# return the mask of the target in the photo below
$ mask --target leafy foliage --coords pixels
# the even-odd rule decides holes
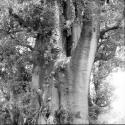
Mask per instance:
[[[59,124],[67,124],[71,123],[72,119],[72,115],[71,112],[66,111],[66,110],[62,108],[60,109],[59,109],[56,111],[55,112],[56,123]]]
[[[39,110],[36,106],[31,103],[33,98],[35,98],[35,96],[33,92],[30,87],[32,72],[32,68],[34,53],[34,47],[32,43],[31,45],[31,41],[35,43],[37,38],[40,36],[41,38],[43,51],[42,51],[44,56],[47,62],[56,60],[55,59],[55,53],[58,53],[58,49],[54,48],[54,41],[53,37],[50,43],[50,39],[52,35],[52,31],[54,27],[53,11],[52,6],[48,5],[46,7],[39,2],[36,3],[32,1],[19,1],[19,2],[15,0],[14,2],[10,1],[9,6],[1,4],[2,7],[1,12],[2,13],[1,18],[0,31],[1,35],[0,54],[1,63],[0,68],[1,76],[0,74],[1,82],[0,87],[3,91],[3,96],[7,95],[10,97],[4,101],[2,107],[4,111],[5,112],[5,111],[3,107],[4,105],[8,112],[5,113],[7,116],[9,120],[9,122],[12,122],[19,123],[19,118],[21,116],[23,117],[21,121],[21,125],[22,124],[26,122],[30,123],[34,123],[34,120],[37,119]],[[17,117],[17,121],[13,121],[15,120],[10,116],[15,117],[19,113],[19,117]],[[41,50],[41,48],[37,48],[37,51]],[[31,38],[32,41],[27,40]],[[18,110],[14,112],[14,109]],[[5,120],[5,118],[3,122],[7,122]]]

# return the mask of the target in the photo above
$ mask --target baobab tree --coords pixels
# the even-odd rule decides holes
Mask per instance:
[[[107,22],[102,22],[106,24],[102,29],[101,14],[102,8],[106,8],[102,11],[105,11],[107,6],[113,1],[109,0],[104,1],[100,0],[63,0],[56,1],[58,0],[49,1],[51,0],[43,0],[35,2],[19,1],[15,0],[15,4],[17,1],[17,5],[21,6],[20,9],[14,8],[12,2],[8,8],[8,13],[9,21],[8,30],[2,30],[2,32],[6,33],[9,37],[11,39],[19,44],[28,48],[32,54],[32,55],[29,61],[33,66],[32,71],[32,80],[31,84],[32,88],[36,93],[36,100],[32,100],[38,105],[38,108],[41,112],[41,107],[46,104],[48,94],[45,88],[48,85],[52,95],[51,102],[52,100],[52,105],[50,106],[52,111],[49,115],[54,117],[54,112],[61,107],[68,111],[72,112],[73,121],[72,119],[71,123],[78,124],[89,124],[88,113],[88,94],[90,75],[93,63],[95,59],[97,47],[100,43],[99,40],[104,38],[106,32],[119,28],[121,17],[117,22],[110,26],[107,25]],[[24,36],[22,41],[26,41],[23,45],[16,37],[23,30],[25,35],[29,35],[27,38],[31,37],[34,38],[35,46],[31,46],[27,44],[27,40]],[[46,123],[46,119],[43,115],[39,115],[38,122],[39,124]],[[66,62],[65,68],[60,69],[60,62]],[[54,82],[55,78],[58,81],[56,87],[54,86]],[[27,3],[23,6],[22,8],[22,3]],[[65,57],[64,61],[62,57]],[[60,57],[62,60],[59,61]]]

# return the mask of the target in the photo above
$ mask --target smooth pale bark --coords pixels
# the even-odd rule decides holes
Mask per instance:
[[[32,85],[31,85],[33,89],[37,90],[38,88],[39,90],[39,79],[40,75],[39,77],[39,71],[40,67],[38,66],[34,66],[33,72],[32,75]]]
[[[55,34],[53,34],[53,36],[56,41],[58,47],[61,48],[62,47],[61,36],[60,31],[61,33],[60,24],[60,12],[59,5],[57,1],[55,1],[54,6],[55,10],[54,14],[55,13],[54,17],[55,15],[55,26],[54,30]],[[59,97],[58,88],[56,87],[55,86],[54,78],[51,83],[51,90],[50,88],[51,94],[51,110],[52,114],[51,114],[54,118],[54,115],[55,111],[59,109]]]
[[[53,79],[52,84],[52,86],[50,90],[51,94],[51,101],[50,105],[51,109],[51,115],[49,115],[54,117],[55,111],[59,109],[59,97],[58,88],[56,88],[54,84],[55,84]]]
[[[61,103],[60,103],[63,108],[68,111],[70,110],[69,101],[70,99],[68,98],[69,96],[68,83],[70,82],[72,75],[72,74],[69,69],[70,57],[68,58],[67,56],[67,62],[68,60],[67,65],[67,67],[65,72],[61,74],[59,78],[60,82],[60,99]],[[71,52],[72,54],[70,55],[72,55],[77,45],[78,41],[80,37],[82,24],[74,23],[73,22],[72,29],[72,40],[73,44]]]
[[[58,74],[59,88],[58,86],[59,95],[59,99],[60,103],[59,103],[61,107],[62,108],[66,110],[67,110],[68,106],[68,102],[67,104],[68,100],[68,96],[67,89],[67,81],[66,76],[67,78],[66,74],[67,76],[67,72],[59,72]]]
[[[45,77],[49,76],[51,72],[53,69],[53,64],[54,66],[53,62],[49,63],[48,65],[46,64],[45,63],[44,57],[41,57],[39,53],[37,53],[37,50],[41,49],[41,52],[44,52],[44,47],[46,46],[45,43],[42,43],[42,40],[40,36],[37,40],[36,38],[36,43],[34,49],[35,51],[36,49],[36,54],[33,55],[33,62],[34,60],[32,75],[32,84],[31,86],[33,90],[34,90],[36,95],[34,99],[32,100],[32,104],[36,105],[36,109],[39,110],[41,106],[45,106],[48,98],[49,96],[47,92],[48,90],[46,82]],[[37,121],[37,124],[46,124],[46,120],[45,119],[42,115],[43,114],[40,114]]]
[[[37,111],[38,110],[39,110],[41,106],[41,104],[42,106],[44,102],[43,101],[43,96],[42,98],[44,91],[44,90],[43,86],[45,82],[44,78],[45,76],[44,63],[45,63],[44,59],[40,56],[40,53],[41,52],[43,52],[45,45],[42,40],[42,38],[39,34],[38,36],[40,37],[37,37],[34,48],[33,55],[33,65],[32,76],[32,80],[31,87],[34,92],[35,96],[32,100],[32,105],[35,105]],[[45,119],[44,120],[42,115],[41,114],[38,118],[37,123],[39,124],[41,122],[44,124],[46,124]],[[40,52],[38,51],[40,50]]]
[[[52,62],[47,65],[45,64],[44,57],[40,57],[44,59],[39,59],[41,60],[37,62],[36,55],[34,55],[34,66],[32,76],[32,88],[36,90],[36,91],[40,90],[42,91],[40,96],[42,97],[41,101],[43,101],[43,104],[46,104],[47,99],[50,97],[51,97],[51,101],[50,105],[51,111],[52,114],[50,115],[54,117],[54,114],[55,110],[59,109],[59,101],[58,88],[56,88],[54,84],[54,80],[53,80],[48,83],[50,84],[48,88],[47,87],[45,83],[46,82],[45,77],[51,75],[49,74],[53,71],[54,63]],[[58,1],[55,1],[55,5],[52,7],[54,7],[55,21],[55,26],[54,31],[52,37],[52,38],[56,40],[57,44],[57,45],[60,49],[60,45],[62,48],[62,43],[60,42],[61,40],[60,31],[61,33],[60,28],[60,16],[59,12],[60,14],[59,6],[57,2]],[[42,52],[44,52],[45,46],[48,46],[43,44],[46,44],[43,42],[42,44],[42,40],[43,39],[39,38],[37,39],[36,40],[36,44],[34,49],[37,50],[41,49],[39,50]],[[43,118],[43,116],[40,116],[38,120],[38,123],[41,123],[46,124],[42,122],[46,121]],[[38,94],[40,93],[38,92],[37,92]]]
[[[40,94],[38,90],[40,90],[40,78],[41,74],[40,76],[41,72],[41,67],[38,65],[34,66],[36,65],[34,65],[32,76],[32,87],[31,85],[32,89],[34,89],[36,93],[36,95],[34,99],[33,97],[32,104],[35,105],[37,110],[39,110],[41,106],[42,103],[43,105],[43,101],[42,97],[43,93],[41,92]],[[37,121],[37,124],[46,124],[46,121],[42,115],[43,114],[40,114]],[[43,91],[43,88],[42,89]]]
[[[75,49],[79,40],[81,33],[82,28],[82,24],[78,23],[73,23],[72,30],[72,42],[73,40],[72,52],[72,54]]]
[[[89,12],[91,12],[92,19],[84,21],[83,22],[83,26],[82,30],[81,35],[76,48],[73,54],[69,69],[70,71],[69,85],[70,97],[69,95],[70,100],[71,110],[73,113],[74,114],[73,119],[73,123],[76,124],[87,124],[89,123],[88,116],[88,93],[90,76],[91,70],[94,60],[96,50],[97,46],[97,43],[99,35],[99,11],[98,4],[93,1],[92,3],[91,2],[92,6],[91,5],[90,9],[93,9]],[[95,10],[93,8],[93,3],[92,5],[93,2]]]
[[[67,99],[68,95],[67,97],[67,79],[66,81],[67,77],[66,79],[67,72],[63,72],[59,71],[59,72],[57,71],[58,78],[57,79],[58,83],[57,87],[58,86],[57,88],[53,87],[53,92],[52,96],[53,94],[53,98],[52,101],[54,105],[55,103],[55,107],[53,107],[53,109],[57,109],[58,108],[59,110],[59,107],[63,107],[66,110],[68,106],[67,101],[68,97]],[[65,38],[63,36],[62,31],[61,27],[62,29],[62,23],[63,23],[61,19],[62,19],[60,11],[61,9],[60,10],[60,5],[59,5],[60,3],[55,2],[55,7],[56,9],[55,16],[56,14],[55,19],[56,30],[57,36],[57,45],[60,49],[61,50],[59,58],[58,57],[57,62],[61,63],[60,62],[60,60],[65,62],[65,61],[69,59],[67,57],[66,59],[65,47],[63,46],[64,44]],[[68,13],[68,16],[69,16],[68,12],[69,14],[69,12],[71,8],[69,4],[70,4],[70,1],[68,1],[70,0],[66,1],[67,5],[67,9],[65,7],[65,10],[68,10],[66,12],[66,16]],[[65,17],[67,18],[67,16]],[[54,100],[56,101],[53,101]]]

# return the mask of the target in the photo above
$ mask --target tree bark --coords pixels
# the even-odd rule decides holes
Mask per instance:
[[[41,52],[43,51],[41,46],[42,42],[41,36],[40,38],[39,36],[36,40],[35,46],[34,49],[35,51],[33,53],[33,65],[32,76],[32,80],[31,87],[35,93],[35,98],[32,99],[32,105],[35,105],[36,109],[36,110],[40,110],[41,105],[44,105],[43,99],[44,87],[43,89],[44,79],[44,72],[45,74],[44,65],[45,67],[44,62],[44,58],[43,60],[41,56],[40,58],[40,49],[41,47]],[[43,116],[42,115],[41,113],[39,117],[38,116],[37,124],[46,124],[46,122]]]
[[[81,32],[82,26],[83,25],[79,23],[81,22],[77,23],[73,23],[72,30],[72,38],[73,42],[72,51],[72,55],[73,53],[73,52],[75,49],[79,40]]]
[[[57,47],[60,49],[62,49],[62,41],[61,36],[60,21],[60,12],[59,3],[56,1],[54,1],[55,15],[54,14],[55,18],[55,26],[54,30],[55,34],[53,34],[53,36],[56,41]],[[60,104],[59,100],[59,96],[58,87],[55,86],[55,83],[53,78],[51,85],[51,90],[50,88],[51,94],[51,113],[53,114],[51,114],[54,118],[54,115],[55,111],[59,109],[59,102]]]
[[[92,1],[89,6],[90,12],[90,19],[88,20],[84,20],[83,23],[83,27],[81,33],[80,38],[77,45],[75,50],[74,51],[69,68],[70,72],[69,85],[69,95],[71,110],[73,113],[73,123],[76,124],[87,124],[89,123],[88,116],[88,96],[89,82],[91,70],[93,64],[98,41],[99,35],[99,11],[98,0],[96,1]]]

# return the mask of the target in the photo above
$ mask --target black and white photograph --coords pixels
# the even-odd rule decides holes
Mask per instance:
[[[0,0],[0,125],[50,125],[54,124],[58,125],[63,124],[80,125],[94,124],[92,125],[101,124],[125,124],[125,0]]]

